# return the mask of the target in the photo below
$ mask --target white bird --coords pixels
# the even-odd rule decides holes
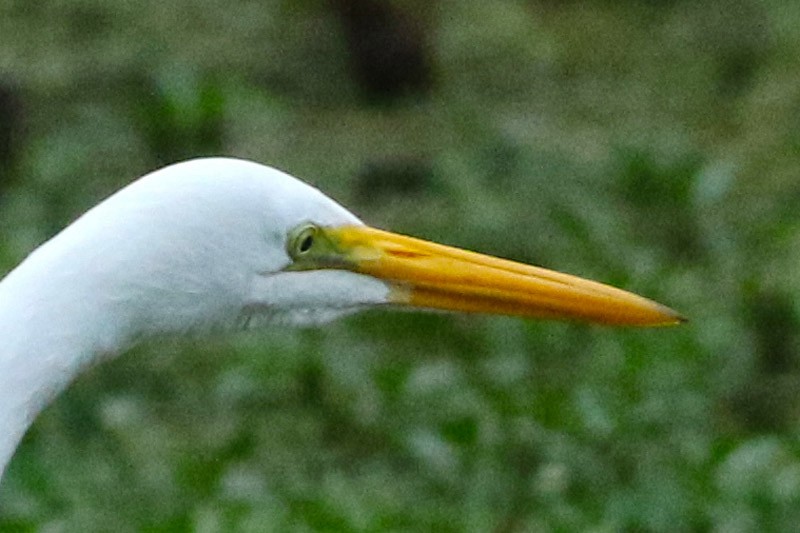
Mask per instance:
[[[388,304],[426,308],[580,320],[623,325],[669,325],[683,320],[676,312],[649,300],[608,286],[559,273],[423,241],[367,227],[358,218],[314,188],[281,171],[252,162],[226,158],[208,158],[179,163],[144,176],[97,205],[36,250],[0,282],[0,478],[22,436],[40,411],[83,370],[95,362],[119,355],[134,344],[154,337],[213,329],[236,330],[262,323],[302,324],[323,322],[366,307]]]

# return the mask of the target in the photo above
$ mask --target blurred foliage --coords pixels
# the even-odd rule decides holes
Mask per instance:
[[[800,180],[800,4],[786,0],[653,1],[395,1],[379,6],[362,1],[181,2],[82,0],[5,0],[0,5],[0,258],[5,271],[82,211],[139,175],[172,160],[208,154],[227,154],[267,162],[313,182],[376,225],[613,282],[669,304],[692,318],[688,325],[668,330],[633,331],[475,316],[371,312],[320,329],[156,343],[96,368],[80,379],[42,415],[23,442],[0,487],[0,531],[551,531],[789,531],[800,521]]]

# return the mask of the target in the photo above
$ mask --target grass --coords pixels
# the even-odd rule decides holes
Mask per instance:
[[[67,530],[335,531],[790,530],[800,518],[798,299],[798,126],[798,10],[792,2],[545,2],[395,3],[424,24],[435,76],[429,94],[380,103],[365,97],[351,74],[343,34],[328,6],[307,1],[233,5],[215,0],[183,4],[51,0],[43,3],[9,2],[0,7],[0,73],[22,96],[22,126],[16,159],[0,173],[0,259],[6,270],[87,207],[147,170],[183,157],[220,153],[265,161],[311,181],[375,225],[612,282],[669,304],[690,317],[690,324],[665,330],[619,330],[488,317],[370,312],[315,330],[270,330],[254,335],[150,344],[90,371],[48,408],[28,434],[0,487],[0,531]],[[393,189],[397,174],[409,181]]]

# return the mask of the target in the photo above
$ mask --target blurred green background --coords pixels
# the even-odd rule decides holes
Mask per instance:
[[[800,51],[800,2],[784,1],[594,0],[436,1],[302,0],[241,1],[3,0],[0,4],[0,271],[7,272],[36,246],[91,205],[143,173],[175,160],[222,153],[267,162],[312,182],[374,225],[587,276],[645,294],[685,313],[692,322],[679,328],[652,330],[615,329],[490,317],[372,311],[316,330],[272,330],[233,337],[159,342],[100,365],[82,377],[39,418],[16,455],[0,488],[0,531],[718,531],[793,530],[800,521]]]

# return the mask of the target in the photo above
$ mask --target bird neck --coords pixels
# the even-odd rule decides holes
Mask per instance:
[[[40,411],[85,368],[104,355],[114,355],[104,347],[119,347],[125,344],[117,329],[109,327],[108,314],[101,301],[79,276],[71,275],[68,268],[60,272],[49,268],[47,273],[42,272],[44,265],[33,255],[0,282],[0,429],[0,477],[24,434]]]

